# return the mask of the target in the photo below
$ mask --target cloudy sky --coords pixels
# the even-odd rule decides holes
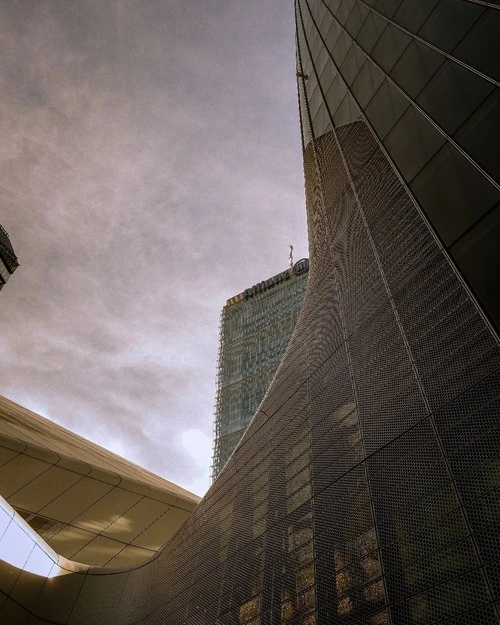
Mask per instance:
[[[308,255],[295,78],[293,2],[283,0],[0,0],[0,223],[7,229],[21,265],[1,293],[0,393],[13,400],[201,495],[209,482],[219,312],[227,298],[287,267],[289,242],[294,244],[296,259]]]

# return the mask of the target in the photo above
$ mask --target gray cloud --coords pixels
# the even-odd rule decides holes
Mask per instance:
[[[295,87],[293,7],[288,1],[191,0],[187,2],[147,0],[49,0],[31,5],[1,0],[0,5],[1,102],[0,107],[0,222],[8,231],[22,265],[0,295],[3,317],[0,393],[104,445],[118,446],[131,459],[187,487],[200,483],[200,469],[182,446],[183,431],[196,429],[211,437],[218,316],[225,299],[287,266],[288,243],[294,242],[298,256],[307,254],[299,133]]]

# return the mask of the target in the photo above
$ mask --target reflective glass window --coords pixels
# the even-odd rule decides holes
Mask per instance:
[[[325,3],[332,13],[335,14],[339,7],[342,1],[343,0],[325,0]]]
[[[341,29],[337,22],[333,21],[326,35],[325,39],[325,43],[329,51],[333,50],[340,35]]]
[[[316,137],[320,136],[332,128],[330,118],[328,112],[324,103],[322,103],[312,121],[314,135]]]
[[[491,176],[500,181],[500,89],[497,88],[459,130],[454,138]]]
[[[378,68],[374,65],[370,59],[367,59],[357,76],[352,86],[352,90],[361,108],[365,107],[371,99],[385,78]]]
[[[319,28],[321,33],[324,39],[334,19],[332,15],[329,11],[325,9],[325,12],[322,20],[321,21]]]
[[[330,87],[334,79],[337,74],[337,69],[333,63],[330,58],[329,58],[320,76],[320,83],[322,87],[324,93],[326,93]]]
[[[395,11],[399,8],[402,0],[377,0],[374,5],[374,9],[375,9],[386,16],[390,18],[394,15]]]
[[[500,205],[486,216],[455,244],[449,251],[498,329],[500,329],[500,299],[497,295],[500,291],[500,247],[498,243],[500,239]]]
[[[493,89],[493,85],[482,79],[472,72],[447,59],[434,75],[418,97],[416,102],[451,135],[458,127],[481,103]]]
[[[349,50],[340,68],[340,72],[348,85],[351,85],[363,64],[366,59],[366,56],[359,46],[353,44]]]
[[[321,92],[315,80],[314,83],[314,87],[312,92],[309,92],[309,86],[307,91],[310,93],[309,100],[309,105],[311,117],[314,118],[321,104],[322,100]],[[313,83],[310,78],[308,82]]]
[[[346,22],[355,4],[356,4],[355,0],[342,0],[336,12],[336,16],[339,21],[343,26]]]
[[[417,41],[412,41],[392,70],[391,76],[395,81],[410,97],[415,98],[439,68],[444,61],[444,57],[433,50]]]
[[[438,3],[438,0],[404,0],[394,15],[393,20],[410,31],[416,33],[425,21],[429,15]]]
[[[357,40],[359,44],[369,54],[380,37],[383,31],[387,27],[387,22],[374,13],[370,13],[370,14],[365,21],[358,35]]]
[[[347,53],[352,43],[352,39],[343,31],[342,31],[332,51],[332,56],[337,66],[340,67],[340,66],[344,60]]]
[[[490,77],[500,81],[500,11],[488,10],[481,17],[478,21],[453,51],[453,55]]]
[[[411,37],[393,25],[389,25],[384,31],[382,35],[372,51],[372,57],[380,66],[386,72],[390,72],[398,60],[411,42]]]
[[[349,17],[346,24],[346,29],[352,37],[356,37],[356,36],[361,28],[369,13],[369,10],[363,5],[359,3],[356,3],[353,8]]]
[[[330,57],[328,52],[324,46],[322,46],[318,54],[315,58],[315,66],[317,74],[321,75],[326,65],[330,61]]]
[[[308,96],[310,99],[310,104],[312,107],[313,100],[318,83],[314,71],[311,71],[308,75],[307,81],[305,79],[305,84]]]
[[[411,105],[384,140],[384,144],[406,181],[410,181],[426,164],[444,143],[445,138]]]
[[[451,245],[469,228],[500,200],[500,194],[476,168],[450,144],[446,144],[417,176],[410,186],[425,212],[447,246]]]
[[[453,49],[479,18],[485,9],[482,7],[466,2],[451,2],[448,0],[441,0],[439,4],[430,15],[418,32],[419,36],[432,43],[439,48],[450,53]]]
[[[375,131],[382,140],[385,137],[409,106],[409,101],[386,79],[382,84],[369,103],[365,110],[365,114]]]
[[[315,62],[318,57],[320,51],[323,46],[321,38],[320,38],[318,33],[317,32],[312,41],[312,46],[310,39],[309,41],[312,58]]]
[[[328,12],[324,4],[319,0],[309,0],[308,5],[310,9],[315,22],[318,24],[321,22],[326,12]]]
[[[349,92],[345,96],[333,117],[334,125],[338,127],[356,120],[359,119],[360,115],[359,110],[354,100]]]
[[[333,116],[340,105],[347,91],[347,87],[341,77],[337,74],[325,96],[328,107]]]

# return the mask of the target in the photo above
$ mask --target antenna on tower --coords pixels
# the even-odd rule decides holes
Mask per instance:
[[[290,244],[290,249],[289,260],[290,268],[293,268],[293,252],[294,248],[293,245]]]

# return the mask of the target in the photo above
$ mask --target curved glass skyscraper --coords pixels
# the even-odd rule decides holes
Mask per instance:
[[[255,417],[212,487],[182,529],[145,565],[113,572],[59,565],[66,572],[44,582],[23,573],[0,575],[5,601],[0,621],[37,623],[127,623],[185,625],[499,625],[500,590],[500,347],[495,329],[499,319],[496,285],[498,273],[498,84],[499,8],[495,3],[461,0],[296,0],[297,60],[311,261],[305,301],[283,360]]]
[[[306,145],[330,130],[358,120],[364,122],[397,173],[402,185],[418,207],[497,329],[500,324],[500,299],[497,295],[500,247],[500,160],[497,155],[500,142],[499,106],[500,56],[500,16],[498,3],[469,0],[296,0],[297,39],[303,138]]]

